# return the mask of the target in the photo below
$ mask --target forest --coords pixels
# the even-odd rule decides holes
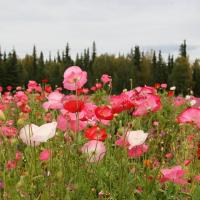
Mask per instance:
[[[33,47],[33,51],[31,55],[26,54],[23,58],[19,57],[14,49],[9,52],[6,52],[0,49],[0,85],[5,90],[8,85],[14,88],[17,86],[26,86],[29,80],[34,80],[40,83],[44,80],[48,80],[48,83],[53,87],[58,87],[62,86],[63,76],[64,71],[70,66],[76,65],[81,67],[85,72],[86,70],[90,78],[86,86],[86,87],[90,88],[99,80],[101,75],[106,73],[112,76],[112,93],[117,94],[124,89],[130,89],[139,86],[149,85],[152,86],[158,83],[167,83],[168,87],[176,86],[176,93],[181,95],[192,94],[196,96],[200,96],[200,82],[198,81],[200,78],[200,59],[197,58],[192,64],[187,53],[187,45],[185,40],[179,47],[179,55],[176,57],[169,55],[167,59],[164,59],[161,51],[157,52],[153,50],[149,52],[141,52],[139,45],[132,48],[128,54],[122,55],[98,54],[95,42],[93,42],[91,50],[90,48],[84,49],[82,53],[76,55],[74,60],[70,54],[70,46],[68,42],[63,51],[58,51],[56,56],[49,55],[48,59],[44,58],[43,52],[37,52],[36,46]]]

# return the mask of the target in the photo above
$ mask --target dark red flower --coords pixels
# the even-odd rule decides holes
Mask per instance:
[[[168,91],[167,97],[168,96],[169,97],[173,97],[174,95],[174,91]]]
[[[197,156],[200,161],[200,141],[198,144]]]
[[[112,109],[111,109],[107,106],[99,106],[101,107],[97,107],[95,110],[95,114],[97,117],[98,118],[104,120],[112,120],[113,118],[113,114]]]
[[[48,79],[44,79],[40,81],[43,83],[48,83]]]
[[[80,100],[70,100],[72,101],[68,101],[64,103],[64,108],[70,112],[72,112],[73,113],[82,111],[82,110],[84,107],[84,102]]]
[[[86,138],[88,138],[90,140],[98,140],[102,141],[106,139],[107,136],[106,131],[105,129],[101,129],[101,128],[97,126],[93,126],[93,127],[86,129],[84,134]]]

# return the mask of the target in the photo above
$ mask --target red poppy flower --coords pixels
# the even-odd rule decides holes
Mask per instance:
[[[48,85],[46,86],[45,87],[45,92],[50,93],[52,92],[52,87]]]
[[[86,138],[88,138],[90,140],[98,140],[102,141],[106,139],[107,136],[106,131],[105,129],[101,129],[101,128],[97,126],[93,126],[93,127],[86,129],[84,134]]]
[[[43,83],[48,83],[48,79],[44,79],[40,81]]]
[[[80,100],[72,100],[70,101],[69,101],[65,103],[64,104],[64,108],[70,112],[72,112],[73,113],[82,111],[82,110],[84,107],[84,102]]]
[[[160,83],[155,83],[154,88],[158,89],[162,86],[161,85]]]
[[[174,96],[174,91],[168,91],[168,92],[167,96],[170,97]]]
[[[107,106],[100,106],[102,107],[97,107],[95,110],[95,114],[97,117],[98,118],[104,120],[112,120],[113,118],[113,114],[112,109],[111,109]]]

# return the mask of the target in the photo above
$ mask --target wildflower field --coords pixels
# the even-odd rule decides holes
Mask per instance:
[[[77,66],[71,66],[64,71],[63,88],[52,89],[47,80],[43,80],[40,85],[31,79],[25,89],[21,87],[13,88],[9,86],[4,90],[0,86],[0,200],[93,200],[97,199],[118,200],[179,200],[200,199],[200,99],[193,96],[175,96],[175,88],[168,88],[167,84],[157,84],[153,87],[149,86],[137,87],[130,90],[125,90],[117,95],[112,95],[112,77],[106,74],[102,75],[99,82],[89,89],[84,87],[90,77]]]

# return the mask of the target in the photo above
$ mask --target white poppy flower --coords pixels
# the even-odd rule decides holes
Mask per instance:
[[[145,140],[147,139],[148,133],[144,133],[144,131],[142,130],[138,130],[136,131],[128,131],[126,134],[126,140],[129,144],[129,149],[134,148],[132,147],[137,146],[143,144],[144,144]]]
[[[34,145],[36,146],[40,144],[40,142],[47,142],[47,140],[55,136],[56,132],[57,122],[51,122],[53,123],[48,123],[41,125],[43,126],[38,126],[34,124],[27,125],[23,127],[20,131],[19,137],[20,137],[25,144],[33,146]]]

